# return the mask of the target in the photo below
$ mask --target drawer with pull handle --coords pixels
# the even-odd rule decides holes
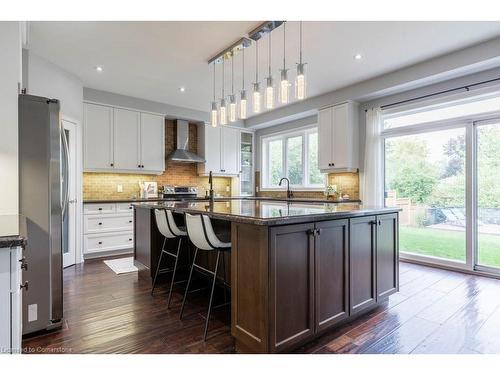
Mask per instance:
[[[107,251],[118,250],[132,248],[134,244],[133,232],[122,232],[120,233],[116,233],[100,234],[96,235],[92,234],[88,234],[84,236],[84,254],[93,253]]]
[[[91,216],[89,215],[84,217],[84,233],[87,234],[102,232],[125,231],[133,229],[133,215],[127,214],[123,214],[124,215],[104,216],[97,215]]]
[[[125,213],[123,212],[133,213],[133,207],[132,203],[117,203],[116,206],[116,212],[119,213]]]
[[[116,207],[114,203],[96,203],[98,204],[93,203],[91,204],[84,204],[84,213],[85,215],[90,214],[106,214],[115,213],[115,209]]]

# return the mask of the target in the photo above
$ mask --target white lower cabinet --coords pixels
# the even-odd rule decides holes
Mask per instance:
[[[127,202],[125,203],[94,203],[84,204],[84,214],[83,220],[84,224],[83,247],[83,253],[86,258],[97,257],[103,255],[108,255],[109,252],[131,252],[134,246],[133,225],[134,227],[133,207],[131,203]]]
[[[116,233],[94,234],[89,234],[85,235],[84,242],[85,253],[88,254],[118,250],[122,250],[134,247],[133,246],[133,232],[127,232],[125,233]]]
[[[13,248],[0,248],[0,354],[13,353],[21,353],[22,324],[22,296],[21,289],[22,271],[21,267],[22,251],[21,247]]]

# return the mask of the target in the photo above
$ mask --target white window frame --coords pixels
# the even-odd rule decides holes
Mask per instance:
[[[288,131],[279,132],[267,135],[260,136],[261,156],[261,172],[260,191],[279,191],[286,190],[286,185],[281,186],[269,184],[269,143],[278,140],[282,140],[282,155],[283,177],[288,177],[288,170],[287,149],[288,139],[302,136],[302,150],[303,172],[303,184],[290,184],[290,187],[296,189],[303,191],[324,191],[327,178],[325,177],[324,182],[320,184],[310,184],[308,171],[309,167],[309,160],[308,156],[309,144],[309,135],[313,133],[318,133],[318,129],[317,125],[313,125]]]
[[[466,215],[465,239],[466,245],[465,263],[457,261],[412,253],[400,252],[400,258],[406,260],[422,264],[433,265],[449,269],[457,269],[474,274],[498,277],[500,273],[498,269],[478,264],[477,228],[476,224],[477,194],[477,177],[476,173],[477,153],[477,142],[476,135],[478,126],[485,122],[500,120],[500,111],[491,111],[486,113],[472,115],[431,122],[420,123],[401,127],[384,129],[381,133],[382,140],[381,145],[383,158],[383,179],[385,187],[385,143],[386,139],[402,136],[421,134],[450,129],[463,128],[465,132],[466,148],[465,181],[466,187],[465,205]],[[385,117],[395,117],[394,110],[382,114],[382,122]],[[441,106],[445,106],[447,101],[445,97]],[[404,114],[405,110],[401,109],[400,114]],[[422,104],[422,111],[426,106]],[[451,101],[448,105],[454,105]],[[477,100],[482,100],[479,96]]]

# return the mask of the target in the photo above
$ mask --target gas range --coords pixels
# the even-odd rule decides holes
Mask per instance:
[[[163,192],[162,194],[163,198],[196,198],[198,193],[198,191],[197,187],[177,186],[164,186],[163,188]]]

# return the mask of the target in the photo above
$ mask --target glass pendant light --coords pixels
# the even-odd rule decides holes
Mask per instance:
[[[224,89],[225,83],[224,77],[225,79],[225,58],[223,55],[222,60],[222,94],[220,106],[220,124],[222,125],[226,125],[227,123],[227,105],[225,97],[225,93]]]
[[[302,62],[302,21],[300,21],[300,40],[299,44],[300,48],[299,56],[299,64],[297,64],[297,71],[295,85],[295,92],[297,100],[302,100],[306,98],[306,84],[305,67],[305,63]]]
[[[269,32],[269,44],[268,42],[269,50],[268,54],[269,70],[269,74],[266,80],[265,99],[265,103],[266,109],[273,109],[274,107],[274,85],[272,76],[271,71],[271,32]]]
[[[234,94],[234,53],[232,53],[231,56],[231,88],[232,86],[231,94],[229,97],[229,121],[231,122],[235,122],[237,118],[237,109],[236,98]]]
[[[281,71],[281,78],[279,92],[279,96],[281,104],[287,104],[289,101],[289,89],[290,85],[287,74],[288,70],[286,67],[286,21],[283,24],[283,68]]]
[[[242,54],[242,89],[240,93],[240,100],[239,115],[240,119],[246,119],[247,117],[247,100],[245,86],[245,47],[243,47]]]
[[[256,79],[254,84],[253,85],[253,112],[256,113],[260,113],[261,111],[261,98],[260,87],[258,77],[258,45],[259,41],[257,39],[256,46]]]
[[[213,100],[211,104],[211,126],[213,127],[217,127],[218,117],[217,103],[215,97],[215,73],[216,75],[215,68],[215,61],[213,64]]]

